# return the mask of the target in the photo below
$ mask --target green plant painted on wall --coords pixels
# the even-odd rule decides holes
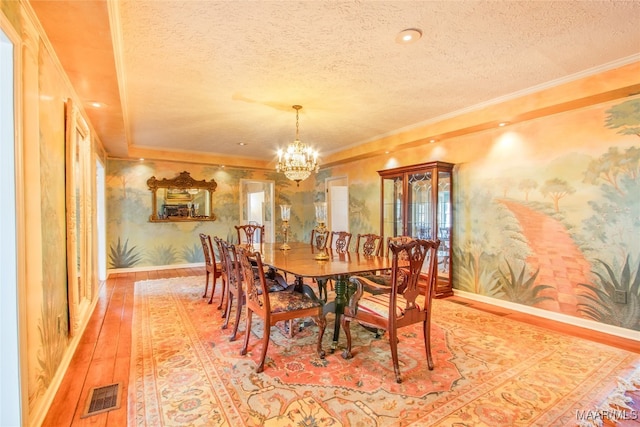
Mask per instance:
[[[635,271],[631,270],[629,257],[627,257],[621,271],[617,273],[608,265],[600,260],[596,260],[605,270],[606,274],[595,272],[597,280],[595,285],[582,283],[578,285],[587,290],[581,298],[584,302],[578,305],[580,312],[590,319],[612,325],[640,331],[640,262]]]
[[[633,272],[631,265],[633,259],[640,259],[640,244],[638,240],[640,233],[640,201],[638,197],[640,193],[640,146],[630,146],[625,148],[614,146],[590,162],[584,174],[584,182],[598,187],[602,198],[588,202],[593,214],[583,221],[579,237],[583,250],[592,260],[593,283],[582,283],[578,286],[584,291],[580,297],[579,310],[585,317],[605,323],[640,331],[640,266]],[[607,110],[606,127],[613,129],[618,129],[618,133],[624,135],[640,135],[640,99],[626,101]]]
[[[557,178],[552,178],[554,179],[547,180],[540,189],[543,196],[548,197],[552,199],[555,212],[559,212],[559,204],[560,200],[566,197],[571,194],[575,193],[575,189],[565,180]]]
[[[147,259],[151,265],[167,265],[176,264],[178,260],[177,252],[176,248],[172,245],[159,245],[150,249],[147,253]]]
[[[551,286],[547,285],[534,285],[539,272],[538,268],[529,278],[525,277],[526,271],[526,264],[523,264],[520,274],[516,275],[511,265],[507,262],[508,272],[508,276],[500,269],[500,280],[504,294],[505,299],[516,303],[533,306],[538,304],[543,301],[554,299],[550,296],[540,295],[545,289],[555,289]]]
[[[501,262],[524,262],[531,251],[525,238],[522,233],[522,227],[511,212],[503,203],[495,199],[484,187],[472,189],[469,197],[461,191],[460,200],[464,207],[463,212],[473,212],[473,216],[466,221],[466,225],[461,231],[453,250],[454,280],[457,289],[502,299],[504,295],[499,273]]]
[[[199,243],[195,243],[191,246],[184,246],[181,251],[181,257],[188,263],[203,263],[204,259],[203,246]],[[214,253],[216,252],[214,247]]]
[[[483,252],[480,245],[471,243],[467,247],[468,250],[464,251],[454,247],[453,253],[456,275],[454,279],[457,289],[482,295],[498,298],[502,298],[504,294],[494,266],[497,258],[489,255]]]
[[[620,103],[607,110],[606,127],[612,129],[618,129],[618,133],[622,135],[636,135],[640,136],[640,100],[636,99]]]
[[[45,320],[38,325],[39,338],[42,346],[37,358],[39,367],[37,376],[38,386],[39,390],[46,390],[54,377],[66,348],[66,333],[68,326],[67,320],[60,317],[56,316],[57,311],[51,304],[54,298],[45,296],[47,303],[42,305],[41,318]]]
[[[111,267],[116,268],[129,268],[134,266],[142,259],[142,254],[137,250],[135,245],[128,249],[128,238],[122,246],[119,236],[116,247],[112,246],[111,245],[109,258]]]

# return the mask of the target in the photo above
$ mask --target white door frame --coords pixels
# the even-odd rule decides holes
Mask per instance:
[[[327,206],[327,226],[329,230],[336,231],[349,231],[349,205],[344,206],[340,207],[342,210],[342,214],[346,216],[346,220],[345,222],[347,225],[345,230],[335,230],[331,221],[332,216],[337,213],[335,211],[336,207],[332,206],[331,194],[330,187],[335,186],[347,186],[347,201],[349,192],[348,193],[349,184],[347,176],[338,176],[336,177],[330,177],[325,179],[325,191]]]
[[[24,214],[21,168],[20,135],[19,129],[20,94],[17,76],[20,69],[20,59],[18,38],[2,14],[0,14],[0,190],[4,196],[4,209],[0,210],[0,221],[3,225],[0,229],[0,270],[3,276],[3,286],[0,286],[0,341],[4,347],[0,354],[0,382],[3,386],[0,390],[0,425],[22,425],[22,396],[24,391],[21,381],[21,351],[19,327],[19,318],[23,320],[25,315],[21,315],[18,283],[24,281],[23,269],[24,259],[18,256],[20,241],[24,242],[24,226],[20,215]]]
[[[240,224],[247,224],[249,219],[244,216],[244,207],[248,205],[248,200],[252,191],[246,191],[250,187],[260,188],[260,191],[264,192],[266,201],[263,213],[264,220],[262,225],[265,225],[265,242],[270,243],[275,242],[275,222],[276,218],[275,205],[275,182],[271,180],[263,180],[241,179],[240,182]],[[265,217],[268,210],[270,213],[270,219]]]

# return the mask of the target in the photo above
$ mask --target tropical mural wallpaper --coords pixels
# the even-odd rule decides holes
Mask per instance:
[[[459,210],[459,229],[454,255],[455,288],[466,291],[585,318],[628,329],[640,330],[640,242],[640,202],[639,195],[640,149],[640,99],[622,102],[533,121],[501,136],[494,142],[501,147],[498,157],[508,156],[503,163],[491,155],[480,161],[460,166],[459,175],[469,184],[459,187],[457,202]]]
[[[42,188],[47,189],[41,193],[42,242],[42,287],[36,292],[30,294],[30,303],[40,309],[30,312],[28,330],[32,334],[29,369],[29,401],[32,406],[51,384],[68,344],[68,311],[66,253],[65,176],[64,168],[59,167],[65,163],[65,106],[63,93],[64,83],[53,73],[48,71],[55,69],[51,58],[41,45],[38,54],[39,69],[46,71],[39,73],[39,89],[41,94],[39,103],[41,128],[39,132],[40,148],[40,180]]]
[[[272,180],[276,183],[276,204],[292,204],[290,241],[306,241],[315,224],[313,202],[324,199],[325,178],[340,176],[348,177],[350,230],[354,234],[379,231],[380,169],[438,160],[455,163],[453,270],[455,289],[591,320],[631,330],[640,330],[640,182],[640,98],[632,98],[528,121],[502,129],[492,130],[323,170],[297,187],[275,172],[237,170],[166,162],[138,162],[115,160],[109,161],[108,220],[111,268],[202,262],[196,235],[201,231],[235,240],[234,224],[238,223],[239,183],[240,178]],[[214,204],[218,220],[212,223],[149,224],[150,196],[145,183],[150,176],[171,178],[187,167],[195,179],[215,179],[218,183]]]

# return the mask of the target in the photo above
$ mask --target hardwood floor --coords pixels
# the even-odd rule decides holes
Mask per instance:
[[[129,378],[131,345],[131,325],[134,294],[134,282],[143,280],[198,275],[203,276],[203,291],[205,269],[195,268],[112,274],[101,289],[98,303],[57,393],[42,426],[60,427],[65,426],[127,426],[127,387]],[[640,353],[640,346],[638,342],[564,324],[454,296],[450,299],[473,308],[489,312],[515,320],[532,324],[631,351]],[[123,384],[120,408],[81,419],[91,388],[112,384],[118,382]],[[632,394],[635,400],[633,407],[637,416],[640,405],[640,391]],[[631,421],[617,424],[617,426],[640,426],[640,420]]]

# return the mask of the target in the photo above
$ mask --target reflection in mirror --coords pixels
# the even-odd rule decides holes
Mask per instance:
[[[212,221],[216,219],[213,209],[213,193],[218,185],[213,179],[208,182],[204,180],[194,180],[187,171],[183,171],[176,178],[157,180],[154,175],[146,182],[152,194],[152,211],[149,221],[154,222],[181,221]]]

